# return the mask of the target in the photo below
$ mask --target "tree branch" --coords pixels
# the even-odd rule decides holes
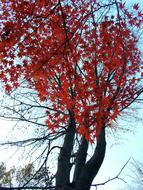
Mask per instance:
[[[97,186],[101,186],[107,184],[107,183],[112,181],[116,179],[122,180],[122,181],[126,183],[126,181],[121,178],[120,177],[120,176],[124,169],[127,165],[131,159],[130,157],[128,160],[123,166],[119,172],[115,177],[110,178],[104,182],[96,184],[91,185],[91,186],[95,186],[95,187]]]
[[[90,159],[85,165],[82,170],[80,175],[79,178],[76,183],[76,187],[78,187],[78,190],[89,190],[91,185],[94,178],[97,174],[101,166],[104,159],[106,147],[105,132],[105,127],[103,127],[99,136],[97,140],[97,143],[94,154],[93,155]]]

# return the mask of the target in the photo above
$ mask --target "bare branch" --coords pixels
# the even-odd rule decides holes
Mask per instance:
[[[131,159],[131,156],[123,166],[119,172],[115,177],[111,178],[110,178],[104,182],[96,184],[90,185],[92,186],[96,186],[94,187],[98,186],[102,186],[116,179],[123,181],[125,183],[127,182],[121,178],[120,177],[121,174]]]

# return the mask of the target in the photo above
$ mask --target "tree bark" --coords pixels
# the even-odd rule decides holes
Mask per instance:
[[[74,113],[70,112],[70,119],[68,128],[64,139],[64,143],[61,149],[58,160],[58,166],[56,176],[56,190],[66,189],[64,187],[68,185],[66,184],[70,184],[70,178],[71,162],[70,164],[71,153],[73,149],[73,144],[75,133],[75,128],[76,126],[73,114]]]
[[[94,154],[93,155],[84,166],[83,169],[82,169],[79,177],[75,183],[75,189],[78,190],[89,190],[91,186],[92,182],[94,178],[97,174],[101,166],[104,159],[106,148],[105,132],[105,128],[102,128],[102,130],[97,140],[97,143]]]
[[[58,165],[56,177],[56,186],[55,190],[89,190],[93,181],[94,178],[97,174],[101,166],[104,159],[106,148],[105,131],[105,127],[103,127],[99,136],[97,140],[97,142],[95,150],[93,156],[86,162],[87,153],[88,149],[88,143],[84,137],[82,137],[82,140],[76,155],[75,164],[75,168],[74,172],[73,181],[74,182],[70,183],[70,177],[71,165],[70,161],[71,155],[73,149],[73,145],[76,127],[76,126],[73,114],[71,112],[70,119],[70,120],[66,135],[65,136],[63,146],[60,152],[58,160]]]
[[[75,167],[73,181],[74,183],[78,180],[80,173],[83,168],[84,164],[85,165],[87,154],[88,147],[88,143],[86,139],[84,138],[86,137],[82,137],[81,143],[77,152],[75,162]]]

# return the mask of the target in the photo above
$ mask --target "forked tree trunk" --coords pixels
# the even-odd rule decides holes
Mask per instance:
[[[74,138],[75,132],[75,122],[73,117],[71,117],[72,119],[71,121],[64,140],[64,143],[59,155],[57,172],[56,177],[56,190],[89,190],[93,181],[94,178],[97,174],[101,166],[104,159],[106,148],[105,132],[105,128],[103,127],[101,132],[97,140],[97,142],[93,156],[87,161],[85,160],[87,159],[88,143],[83,136],[80,146],[76,154],[75,163],[75,167],[74,171],[73,180],[74,181],[70,182],[70,175],[71,167],[70,162],[71,154],[73,147]]]

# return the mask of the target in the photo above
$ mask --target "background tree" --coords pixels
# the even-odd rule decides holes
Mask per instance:
[[[133,175],[134,175],[133,178],[133,185],[134,183],[133,187],[134,186],[133,188],[139,190],[141,190],[143,187],[143,172],[142,163],[138,161],[133,160],[135,161],[132,163],[132,167]]]
[[[134,160],[133,158],[129,168],[131,172],[132,173],[128,176],[130,179],[130,183],[129,183],[124,187],[130,190],[136,189],[134,190],[141,190],[143,187],[143,167],[142,162]]]
[[[139,8],[138,4],[134,4],[131,10],[126,9],[125,3],[119,2],[115,0],[102,2],[93,0],[87,1],[66,1],[60,0],[48,1],[44,0],[40,1],[29,1],[3,0],[0,4],[1,27],[0,32],[1,39],[0,44],[1,59],[0,72],[0,77],[4,84],[6,93],[10,93],[15,103],[13,107],[8,106],[9,113],[14,112],[13,118],[23,121],[43,126],[48,126],[47,133],[40,138],[34,138],[19,142],[20,144],[47,140],[48,144],[43,152],[47,154],[45,161],[46,163],[52,150],[58,147],[57,171],[55,177],[56,185],[55,190],[66,189],[86,190],[90,189],[93,179],[97,174],[102,164],[105,154],[106,147],[105,132],[105,128],[112,126],[112,123],[122,111],[133,103],[143,91],[141,83],[142,77],[142,54],[137,46],[139,41],[140,31],[143,21],[143,15]],[[91,143],[94,143],[94,152],[90,159],[87,155]],[[58,141],[62,139],[61,146],[54,145],[53,141]],[[15,89],[23,87],[19,94],[14,94]],[[37,109],[43,109],[37,118]],[[34,111],[34,117],[31,117],[31,110]],[[27,96],[28,92],[28,100],[25,100],[23,96]],[[71,177],[71,169],[73,169],[73,174]],[[7,117],[4,112],[2,116]]]
[[[8,170],[3,162],[2,162],[0,166],[0,174],[1,172],[0,181],[0,186],[3,187],[8,187],[12,188],[13,186],[20,187],[21,187],[30,180],[30,183],[28,183],[29,190],[30,188],[31,187],[37,187],[37,184],[39,188],[41,187],[45,187],[46,190],[46,187],[52,186],[52,178],[49,177],[49,173],[48,168],[45,167],[41,168],[41,169],[38,173],[36,172],[34,167],[33,164],[29,164],[25,165],[22,169],[21,167],[19,168],[12,167],[12,168]]]
[[[4,185],[2,186],[8,185],[10,188],[12,185],[12,175],[14,171],[14,169],[12,169],[8,171],[7,172],[6,167],[4,163],[2,162],[0,166],[0,186]]]

